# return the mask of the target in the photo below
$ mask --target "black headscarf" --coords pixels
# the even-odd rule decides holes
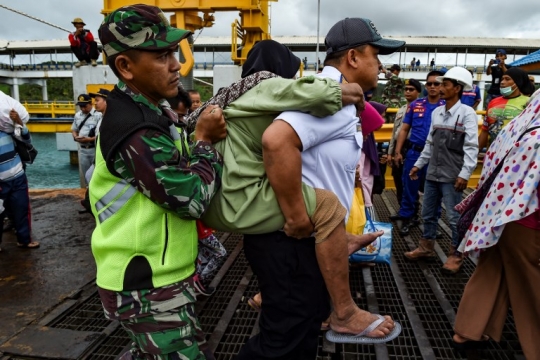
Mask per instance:
[[[297,57],[285,46],[273,40],[262,40],[254,45],[252,49],[249,52],[246,61],[243,65],[241,78],[243,78],[260,71],[268,71],[284,78],[293,78],[297,72],[299,68],[301,60]]]
[[[529,96],[535,91],[528,77],[528,73],[521,69],[516,67],[512,67],[507,70],[505,74],[512,78],[512,79],[522,94]]]

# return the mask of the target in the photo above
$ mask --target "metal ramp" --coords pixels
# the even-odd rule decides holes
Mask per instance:
[[[462,272],[455,276],[445,276],[439,270],[445,259],[444,250],[448,248],[450,241],[448,224],[441,220],[439,228],[444,236],[439,241],[439,259],[435,262],[407,262],[401,254],[414,247],[421,235],[420,228],[412,228],[410,236],[401,237],[394,230],[393,260],[391,266],[378,265],[374,267],[351,267],[350,283],[353,297],[359,306],[373,312],[391,315],[402,324],[403,330],[400,336],[392,342],[381,345],[342,345],[329,343],[320,336],[317,359],[332,360],[375,359],[379,360],[392,359],[408,360],[461,359],[451,347],[452,326],[463,289],[476,264],[466,259]],[[114,360],[130,346],[130,340],[118,323],[105,320],[95,286],[90,284],[72,299],[68,299],[36,324],[28,327],[0,347],[0,359],[7,360],[49,358]],[[258,289],[257,280],[246,260],[242,250],[242,236],[237,234],[219,233],[218,237],[227,249],[229,256],[211,285],[217,288],[214,295],[198,302],[196,308],[203,329],[208,335],[208,340],[218,360],[233,359],[243,344],[258,331],[258,314],[247,305],[245,299],[254,295]],[[523,359],[512,317],[510,312],[502,339],[499,344],[490,341],[488,349],[470,354],[469,359]],[[40,340],[27,338],[28,334],[39,334],[44,328],[52,333],[52,337],[62,337],[64,342],[73,340],[73,351],[64,354],[42,353],[36,346]],[[375,196],[374,202],[378,217],[382,221],[388,221],[388,216],[396,211],[398,206],[394,191],[387,190],[380,196]]]

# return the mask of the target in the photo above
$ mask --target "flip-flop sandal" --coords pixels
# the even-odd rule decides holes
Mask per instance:
[[[38,248],[40,245],[40,243],[36,241],[33,241],[28,244],[25,244],[17,243],[17,246],[21,248],[30,248],[28,249]]]
[[[326,332],[326,338],[330,341],[336,343],[366,344],[376,344],[388,342],[396,338],[400,334],[402,329],[400,324],[398,322],[394,322],[395,325],[393,330],[389,334],[382,337],[369,337],[366,335],[374,330],[381,324],[386,320],[383,316],[376,314],[378,319],[371,323],[365,330],[360,333],[356,335],[350,334],[338,333],[332,330]]]
[[[261,304],[256,301],[252,298],[249,298],[247,301],[248,305],[253,309],[258,312],[262,311],[261,310]]]

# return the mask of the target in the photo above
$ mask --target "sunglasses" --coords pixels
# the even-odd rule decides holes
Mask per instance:
[[[412,87],[406,87],[404,88],[405,92],[411,92],[416,91],[416,88]]]
[[[426,82],[426,84],[424,84],[428,87],[435,86],[439,86],[442,84],[439,82]]]

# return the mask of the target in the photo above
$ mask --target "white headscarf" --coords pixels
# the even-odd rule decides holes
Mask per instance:
[[[507,153],[502,169],[497,176],[473,221],[471,229],[467,232],[459,247],[459,251],[474,256],[479,255],[482,250],[497,244],[506,224],[522,219],[540,210],[537,192],[540,181],[540,129],[528,133],[517,142],[520,136],[528,129],[540,126],[540,91],[536,91],[524,111],[505,126],[490,147],[484,159],[484,164],[479,186],[487,179]]]

